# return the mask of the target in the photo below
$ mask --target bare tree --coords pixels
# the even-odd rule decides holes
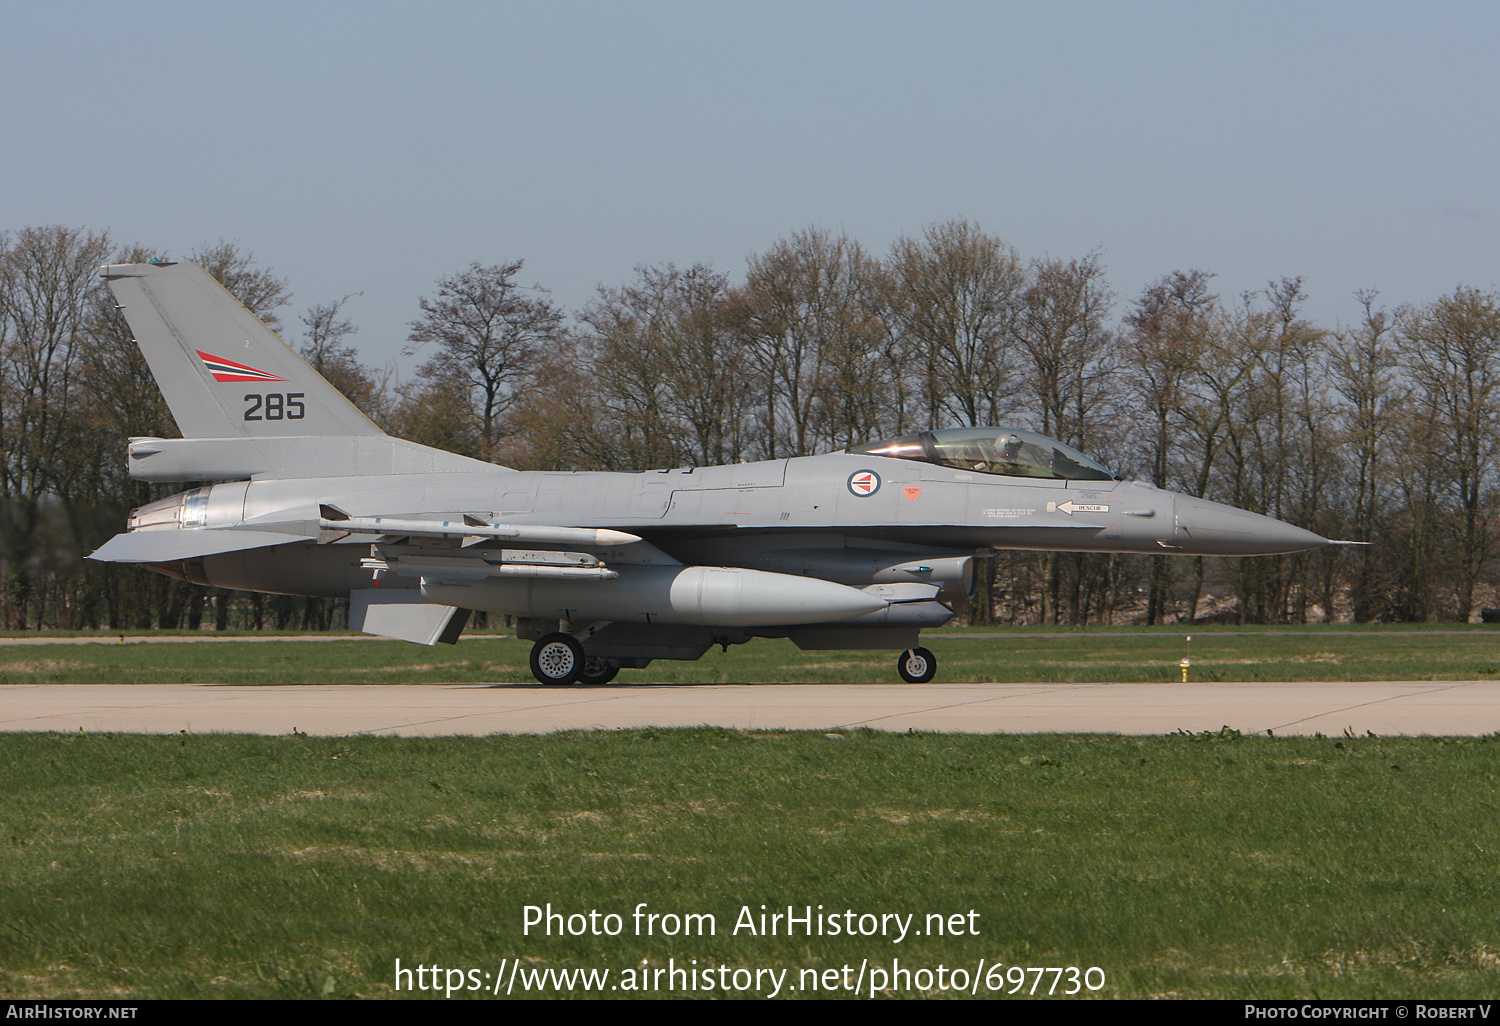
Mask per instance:
[[[374,421],[383,424],[389,419],[387,387],[392,373],[376,373],[360,361],[356,349],[344,340],[358,332],[355,324],[341,314],[345,304],[357,294],[350,294],[336,301],[314,305],[300,318],[306,330],[300,353],[314,369]]]
[[[1107,382],[1111,376],[1112,334],[1104,325],[1112,300],[1097,253],[1080,260],[1045,259],[1032,262],[1028,275],[1029,283],[1021,295],[1016,337],[1029,365],[1021,387],[1025,402],[1043,433],[1088,451],[1098,448],[1092,442],[1109,435],[1093,433],[1107,413],[1102,407],[1108,393]],[[1085,578],[1095,570],[1109,571],[1109,560],[1079,554],[1039,553],[1045,583],[1042,618],[1047,622],[1059,622],[1065,597],[1075,621],[1083,613]]]
[[[1310,528],[1328,530],[1332,500],[1330,477],[1336,460],[1331,401],[1327,390],[1323,343],[1327,334],[1299,315],[1304,297],[1301,278],[1283,278],[1257,293],[1246,293],[1237,308],[1225,312],[1222,342],[1211,351],[1212,358],[1201,377],[1212,415],[1220,431],[1219,459],[1211,474],[1213,497]],[[1305,622],[1314,593],[1311,561],[1301,555],[1234,562],[1242,622],[1281,621],[1289,615]]]
[[[1199,270],[1172,272],[1147,287],[1126,317],[1122,351],[1131,392],[1148,417],[1149,432],[1145,440],[1152,484],[1168,488],[1174,474],[1172,458],[1182,428],[1181,413],[1187,399],[1189,386],[1213,334],[1211,319],[1218,297],[1208,290],[1213,275]]]
[[[900,305],[907,319],[903,330],[926,364],[929,428],[956,422],[966,426],[997,424],[1011,417],[1022,376],[1016,365],[1017,329],[1025,277],[1018,255],[997,236],[986,234],[973,221],[957,220],[929,226],[921,240],[902,238],[893,247],[890,263],[904,300]]]
[[[301,319],[305,327],[304,342],[300,349],[301,354],[321,376],[330,365],[356,359],[355,349],[342,340],[358,332],[353,322],[342,316],[343,307],[356,294],[349,294],[338,300],[310,307]]]
[[[1044,259],[1032,263],[1028,285],[1022,294],[1017,334],[1031,367],[1024,389],[1042,433],[1083,449],[1094,448],[1091,427],[1100,420],[1113,372],[1113,333],[1104,325],[1115,297],[1105,282],[1103,267],[1096,253],[1081,260]]]
[[[1213,275],[1199,270],[1170,273],[1147,287],[1126,317],[1122,353],[1127,384],[1148,425],[1145,447],[1152,483],[1161,488],[1169,487],[1178,473],[1187,469],[1175,463],[1188,427],[1183,412],[1191,397],[1191,389],[1215,334],[1213,319],[1218,297],[1208,290]],[[1162,622],[1171,591],[1171,565],[1164,556],[1152,559],[1147,611],[1148,624]]]
[[[674,354],[670,408],[675,417],[686,426],[690,460],[699,465],[717,465],[743,460],[749,441],[749,416],[754,397],[754,377],[748,372],[741,342],[731,331],[727,320],[728,278],[705,265],[695,265],[682,273],[669,266],[665,284],[670,284],[672,316],[664,323],[669,351]]]
[[[539,354],[557,341],[562,329],[562,315],[547,298],[549,293],[538,284],[527,288],[514,281],[524,263],[519,260],[509,264],[485,266],[475,263],[467,270],[438,281],[438,297],[419,301],[424,315],[411,325],[407,355],[413,355],[429,344],[438,349],[419,369],[419,376],[443,388],[463,387],[471,400],[480,448],[484,458],[495,459],[505,430],[504,418],[535,370]]]
[[[613,415],[601,398],[604,393],[595,373],[595,341],[585,333],[566,333],[540,359],[530,387],[520,395],[506,417],[513,428],[506,454],[506,465],[525,470],[639,470],[643,466],[624,451]]]
[[[0,570],[10,626],[27,627],[31,605],[49,601],[43,590],[61,584],[71,594],[79,583],[77,540],[64,528],[73,521],[67,507],[89,497],[100,439],[79,384],[98,266],[108,257],[110,245],[107,235],[59,226],[25,228],[0,240]]]
[[[1385,462],[1392,434],[1405,401],[1406,387],[1399,379],[1391,318],[1375,305],[1378,293],[1370,289],[1355,293],[1364,313],[1358,326],[1331,336],[1329,365],[1330,381],[1344,401],[1342,412],[1344,449],[1348,454],[1343,481],[1348,494],[1349,531],[1352,539],[1369,542],[1376,537],[1377,514],[1389,509],[1390,474]],[[1380,576],[1381,556],[1373,547],[1365,546],[1351,556],[1359,563],[1351,584],[1353,615],[1357,623],[1372,620],[1386,607],[1392,584]]]
[[[201,266],[252,313],[274,331],[279,331],[281,326],[275,311],[291,302],[286,279],[278,277],[269,269],[256,267],[253,252],[242,249],[237,241],[220,239],[217,243],[201,245],[190,253],[187,259]]]
[[[761,405],[763,457],[798,456],[862,441],[875,432],[888,390],[887,365],[880,359],[886,333],[878,315],[882,287],[879,265],[852,238],[813,228],[778,241],[768,252],[751,258],[745,286],[732,294],[729,314],[763,394]]]
[[[467,378],[455,372],[451,377],[430,372],[396,386],[394,402],[383,427],[391,434],[426,445],[478,459],[486,458],[489,451],[479,433],[479,426],[471,401],[471,386]]]
[[[1397,336],[1414,389],[1413,398],[1440,432],[1442,451],[1421,454],[1418,458],[1440,460],[1446,472],[1445,497],[1455,508],[1459,577],[1456,594],[1459,618],[1467,620],[1473,612],[1474,586],[1489,563],[1494,545],[1492,521],[1497,507],[1495,462],[1500,455],[1500,297],[1464,286],[1425,307],[1401,312]]]
[[[602,418],[601,427],[613,440],[616,454],[607,464],[619,470],[672,466],[684,461],[682,424],[677,423],[672,413],[674,366],[682,357],[673,351],[671,338],[677,316],[676,269],[639,269],[636,281],[616,289],[601,286],[597,299],[587,306],[580,319],[591,331],[594,384]]]
[[[0,377],[6,389],[0,430],[4,436],[4,452],[0,462],[0,485],[6,494],[27,496],[66,491],[76,463],[63,457],[67,447],[88,429],[72,415],[84,336],[89,323],[98,267],[109,256],[108,236],[54,226],[22,229],[4,251],[0,279],[0,303],[7,330],[0,353]]]
[[[580,318],[590,331],[596,390],[607,423],[620,443],[623,466],[636,468],[682,462],[704,465],[732,462],[744,456],[749,408],[756,390],[754,373],[747,373],[738,339],[729,331],[724,311],[728,293],[727,277],[702,264],[683,270],[670,266],[637,268],[635,280],[618,288],[602,287]]]

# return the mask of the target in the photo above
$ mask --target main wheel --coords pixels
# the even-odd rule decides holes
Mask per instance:
[[[581,644],[571,635],[556,632],[543,636],[533,647],[530,658],[531,669],[536,679],[542,684],[570,685],[579,681],[584,671],[585,658]]]
[[[937,671],[937,661],[934,655],[927,649],[920,647],[904,651],[897,659],[898,674],[908,683],[926,683],[932,680]]]
[[[580,678],[581,683],[588,685],[602,685],[610,683],[618,674],[620,667],[617,663],[612,663],[600,657],[589,657],[584,660],[583,669]]]

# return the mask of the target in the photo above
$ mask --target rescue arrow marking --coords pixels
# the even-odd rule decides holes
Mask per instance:
[[[1082,504],[1076,503],[1071,500],[1055,505],[1055,509],[1071,516],[1076,512],[1105,513],[1110,512],[1110,506],[1106,504]]]

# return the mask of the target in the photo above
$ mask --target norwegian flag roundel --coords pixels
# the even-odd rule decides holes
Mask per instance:
[[[847,488],[854,495],[860,497],[867,497],[874,494],[879,489],[881,482],[879,475],[872,470],[860,470],[851,475],[847,482]]]

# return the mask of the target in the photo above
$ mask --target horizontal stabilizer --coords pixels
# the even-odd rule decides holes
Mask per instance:
[[[456,643],[470,615],[470,610],[444,605],[423,602],[417,589],[356,589],[350,592],[349,627],[363,633],[427,645]]]
[[[88,557],[93,560],[127,563],[156,563],[190,559],[220,553],[309,541],[305,534],[228,529],[202,530],[150,530],[118,534]]]
[[[152,437],[131,438],[127,455],[131,479],[152,482],[191,482],[241,480],[263,476],[308,478],[408,474],[495,472],[495,465],[388,436],[292,436],[264,438],[253,437],[165,439]]]

